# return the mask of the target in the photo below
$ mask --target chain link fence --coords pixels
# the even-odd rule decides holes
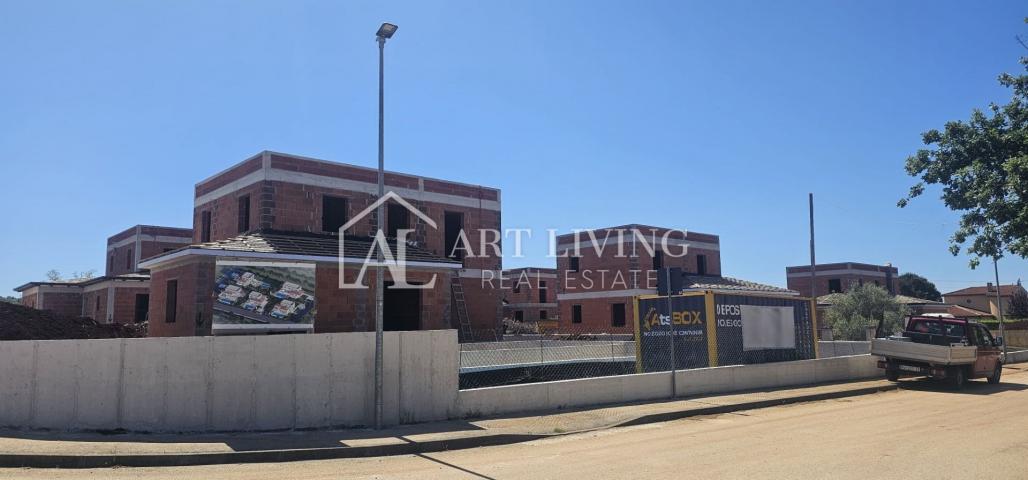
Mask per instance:
[[[610,318],[584,318],[579,322],[552,320],[545,322],[504,322],[504,332],[500,340],[462,343],[460,347],[460,389],[467,389],[639,373],[658,372],[717,366],[777,362],[815,358],[817,348],[810,301],[806,299],[748,295],[724,295],[707,292],[668,297],[646,296],[631,301],[625,325],[610,325]],[[617,332],[634,329],[634,333],[611,333]]]

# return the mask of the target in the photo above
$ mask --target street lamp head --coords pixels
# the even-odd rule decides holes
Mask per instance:
[[[378,30],[376,34],[377,37],[385,39],[388,39],[392,37],[396,31],[398,27],[396,25],[388,23],[383,23]]]

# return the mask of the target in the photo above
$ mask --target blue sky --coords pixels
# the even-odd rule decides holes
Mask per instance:
[[[1023,51],[1013,36],[1028,33],[1023,5],[1016,2],[711,2],[513,1],[413,2],[220,1],[96,2],[5,1],[0,6],[0,147],[4,180],[0,196],[7,220],[0,241],[0,295],[55,268],[65,273],[103,268],[106,237],[136,223],[190,226],[194,182],[264,149],[375,166],[377,53],[373,34],[383,20],[401,26],[387,48],[387,169],[502,188],[504,228],[567,229],[639,222],[720,234],[725,274],[784,286],[784,266],[808,263],[807,191],[816,194],[818,260],[886,263],[927,276],[945,291],[992,280],[991,269],[968,270],[966,256],[951,257],[946,246],[958,216],[943,207],[934,190],[904,210],[894,205],[913,181],[902,172],[904,158],[920,146],[920,133],[1010,95],[995,80],[999,72],[1016,71]],[[526,258],[505,260],[505,267],[550,266],[543,234],[527,243]],[[1000,263],[1002,281],[1011,282],[1028,272],[1026,260],[1007,258]]]

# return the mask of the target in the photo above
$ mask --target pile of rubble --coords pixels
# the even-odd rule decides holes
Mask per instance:
[[[79,318],[62,316],[49,311],[42,311],[6,302],[0,302],[0,340],[40,340],[73,339],[128,338],[147,337],[146,324],[102,324],[88,318]]]

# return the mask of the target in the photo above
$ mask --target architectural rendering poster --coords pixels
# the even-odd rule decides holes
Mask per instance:
[[[214,295],[213,330],[217,333],[242,333],[250,331],[273,331],[312,330],[315,311],[315,268],[314,264],[266,262],[253,262],[220,260],[216,263]]]

